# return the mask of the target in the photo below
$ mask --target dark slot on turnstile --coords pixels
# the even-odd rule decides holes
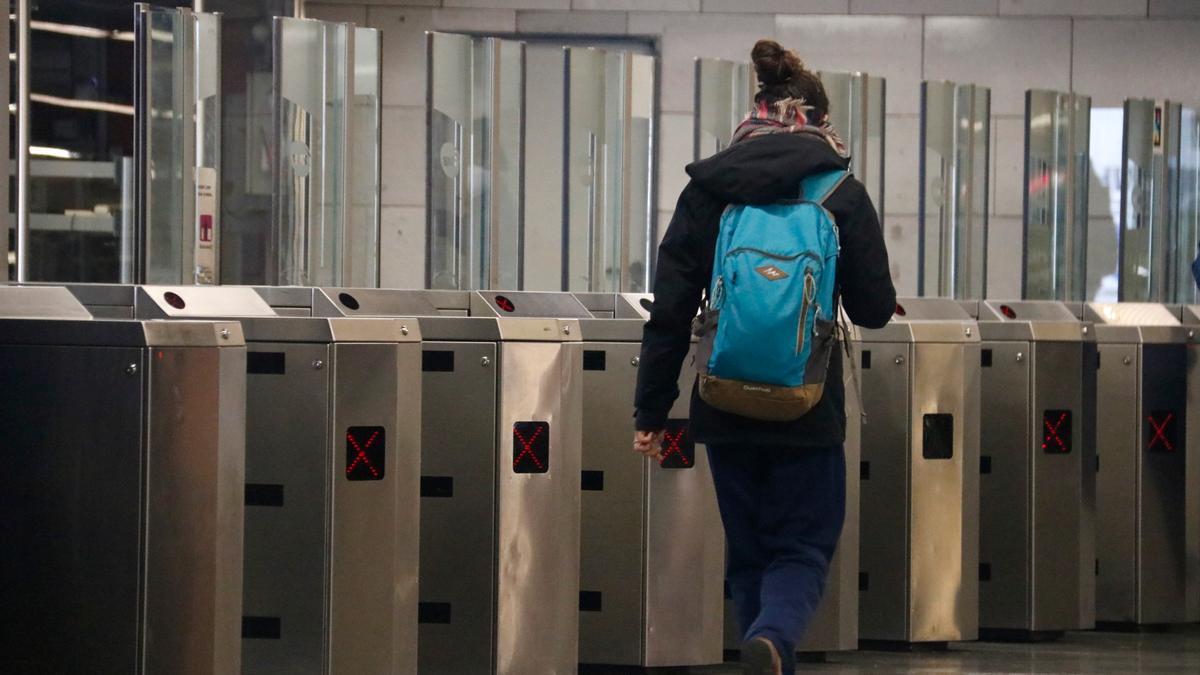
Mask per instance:
[[[281,639],[281,621],[279,617],[264,617],[242,616],[242,637],[245,639]]]
[[[938,414],[926,414],[923,418],[923,459],[940,460],[953,458],[953,415],[942,413]]]
[[[267,484],[247,483],[245,487],[244,502],[246,506],[259,506],[282,507],[284,503],[284,486],[280,484]]]
[[[602,611],[602,593],[597,591],[580,591],[579,598],[579,607],[580,611],[594,612],[598,612]]]
[[[581,489],[587,491],[604,491],[604,471],[585,470],[581,472]]]
[[[606,370],[606,359],[607,355],[605,351],[599,350],[585,350],[583,356],[583,369],[586,371],[602,371]]]
[[[863,370],[871,368],[871,350],[863,350],[861,353],[861,366]]]
[[[869,573],[860,571],[858,577],[858,590],[861,592],[865,592],[869,590]]]
[[[455,356],[454,351],[436,350],[422,352],[422,368],[423,372],[453,372],[455,367]]]
[[[987,368],[992,367],[993,359],[993,349],[981,349],[981,367]]]
[[[870,480],[870,461],[860,461],[860,480]]]
[[[452,616],[452,603],[418,602],[418,622],[425,624],[450,624]]]
[[[285,374],[286,370],[286,356],[284,352],[261,352],[249,351],[247,354],[247,374]]]
[[[990,563],[981,563],[979,566],[979,581],[985,582],[990,581],[992,576]]]
[[[454,484],[453,477],[435,476],[422,476],[420,480],[420,493],[421,497],[437,498],[453,498]]]
[[[980,457],[980,474],[983,475],[990,474],[992,470],[992,460],[991,456],[984,455]]]

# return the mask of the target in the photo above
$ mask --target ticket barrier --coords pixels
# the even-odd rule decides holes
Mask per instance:
[[[853,382],[854,372],[843,358],[843,379],[845,391],[846,432],[844,446],[846,473],[846,508],[843,528],[836,552],[832,559],[824,593],[804,638],[796,649],[803,661],[821,661],[830,653],[857,650],[859,643],[860,479],[862,424],[861,394],[855,395],[855,387],[860,393],[862,384]],[[726,595],[724,643],[726,651],[731,653],[739,649],[743,638],[739,627],[731,598]],[[861,331],[846,320],[845,324],[850,328],[853,353],[857,356],[861,349]]]
[[[420,334],[415,321],[293,318],[279,316],[249,287],[144,287],[128,287],[134,315],[141,319],[223,317],[240,321],[247,345],[244,604],[241,628],[243,673],[311,673],[416,672],[416,629],[419,504]],[[70,287],[80,298],[95,298],[101,291],[86,286]]]
[[[263,289],[259,293],[281,311],[329,316],[418,316],[423,337],[423,399],[419,672],[423,675],[470,673],[564,673],[576,670],[578,650],[580,463],[582,404],[582,360],[578,320],[470,317],[474,297],[469,292],[362,289]]]
[[[95,320],[66,289],[53,287],[0,287],[0,429],[5,467],[0,476],[0,569],[4,608],[0,622],[0,671],[8,673],[175,673],[192,675],[239,672],[242,592],[243,503],[246,347],[238,323],[205,321],[172,322]]]
[[[579,613],[580,663],[648,667],[684,666],[722,663],[724,537],[705,452],[691,439],[688,429],[688,409],[695,372],[689,354],[680,377],[681,395],[671,413],[664,436],[664,460],[640,460],[631,450],[633,402],[644,326],[652,296],[605,293],[557,294],[480,292],[475,313],[578,317],[583,344],[583,408],[581,553]]]
[[[1188,477],[1185,456],[1187,445],[1187,330],[1166,306],[1146,303],[1092,304],[1082,306],[1082,319],[1094,322],[1099,353],[1097,404],[1097,622],[1100,627],[1181,623],[1190,620],[1187,598],[1195,595],[1188,570],[1188,548],[1195,536],[1187,531]]]
[[[1067,630],[1092,629],[1095,624],[1095,388],[1097,363],[1095,335],[1090,324],[1081,322],[1067,305],[1050,301],[969,301],[963,306],[979,322],[982,410],[980,446],[980,635],[986,639],[1042,640],[1056,638]]]
[[[866,424],[862,427],[860,570],[860,640],[871,646],[900,646],[976,639],[978,633],[980,350],[977,325],[955,300],[935,298],[907,298],[899,300],[893,320],[881,330],[862,330],[861,367]]]
[[[1187,591],[1185,602],[1188,622],[1200,621],[1200,434],[1192,433],[1186,439],[1186,455],[1187,487],[1186,500],[1187,564],[1185,570]],[[1200,429],[1200,305],[1185,305],[1171,308],[1178,311],[1181,321],[1187,330],[1187,411],[1185,423],[1190,429]]]

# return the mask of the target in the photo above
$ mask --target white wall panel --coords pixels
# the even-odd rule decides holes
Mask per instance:
[[[327,21],[353,23],[360,26],[365,26],[367,22],[367,7],[362,4],[346,4],[314,3],[310,2],[305,4],[305,17]]]
[[[816,70],[862,71],[888,78],[888,111],[892,113],[919,113],[919,84],[921,80],[922,22],[921,18],[860,16],[778,16],[776,22],[776,36],[785,46],[796,50],[809,68]]]
[[[571,0],[443,0],[442,6],[448,8],[484,8],[549,10],[569,10],[571,6]]]
[[[396,288],[419,289],[425,286],[425,209],[420,207],[404,207],[386,206],[381,209],[381,286],[385,288]]]
[[[999,215],[1019,218],[1023,216],[1024,192],[1024,116],[993,118],[992,164],[991,213]]]
[[[1021,294],[1021,286],[1023,238],[1023,226],[1021,218],[994,216],[989,220],[988,243],[987,297],[997,299],[1019,299]]]
[[[663,210],[673,210],[680,194],[689,180],[684,167],[693,160],[693,116],[689,113],[665,113],[661,114],[660,131],[658,209]]]
[[[411,106],[424,106],[426,102],[426,52],[425,31],[432,29],[433,21],[433,10],[378,7],[368,7],[368,26],[382,30],[382,97],[384,106],[406,105]]]
[[[1008,19],[935,17],[926,20],[925,57],[925,80],[945,79],[963,83],[975,83],[992,88],[992,114],[1024,114],[1024,92],[1031,88],[1069,90],[1071,82],[1070,63],[1071,21],[1062,19],[1015,20]]]
[[[1200,1],[1194,0],[1150,0],[1149,5],[1149,16],[1154,17],[1162,16],[1185,17],[1191,17],[1200,18]]]
[[[625,12],[606,11],[602,12],[566,11],[518,11],[517,16],[517,31],[524,33],[589,34],[622,35],[627,32],[628,16]]]
[[[650,12],[699,12],[701,8],[701,0],[572,0],[572,9],[577,10],[643,11]]]
[[[1074,24],[1075,91],[1093,95],[1093,106],[1119,105],[1126,97],[1167,97],[1192,105],[1200,104],[1200,70],[1196,47],[1200,42],[1200,20],[1076,20]]]
[[[703,12],[802,14],[845,14],[849,12],[850,0],[702,0],[702,8]]]
[[[720,58],[749,61],[751,48],[758,39],[774,37],[775,19],[768,15],[684,15],[665,13],[646,13],[634,12],[629,15],[629,34],[634,35],[661,35],[662,58],[661,63],[662,81],[661,107],[664,112],[691,112],[694,105],[694,59],[698,57]]]
[[[998,0],[851,0],[850,13],[861,14],[890,15],[894,14],[915,15],[996,15]]]
[[[918,214],[919,185],[920,117],[916,114],[896,115],[888,114],[886,118],[885,177],[885,208],[887,213],[914,217]],[[888,97],[891,98],[891,83],[888,82]]]
[[[424,107],[386,107],[382,110],[381,187],[381,203],[385,205],[397,205],[420,206],[426,203],[426,131],[426,113]]]
[[[1000,0],[999,7],[1000,15],[1068,16],[1136,16],[1145,17],[1147,13],[1147,0]]]
[[[893,216],[886,219],[884,237],[888,253],[892,279],[899,296],[915,296],[917,291],[917,278],[918,228],[916,216]]]

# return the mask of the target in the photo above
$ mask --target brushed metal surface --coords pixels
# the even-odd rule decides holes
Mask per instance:
[[[580,592],[600,593],[600,610],[579,612],[580,643],[579,659],[582,664],[644,665],[647,627],[647,596],[653,585],[648,586],[647,550],[650,539],[648,528],[650,460],[643,460],[630,449],[632,396],[638,368],[630,362],[640,354],[640,344],[587,343],[586,350],[605,354],[605,369],[583,371],[585,409],[583,419],[582,470],[603,472],[603,489],[582,491]],[[681,580],[690,587],[691,575],[701,570],[686,569]],[[703,616],[691,612],[685,616],[699,620]],[[701,565],[703,559],[691,561]],[[688,527],[681,523],[681,531]]]
[[[582,410],[582,350],[579,344],[521,344],[505,342],[498,347],[502,373],[497,433],[502,445],[497,458],[497,500],[499,507],[497,527],[498,564],[496,646],[496,673],[520,674],[574,673],[577,667],[580,522],[580,477]],[[514,423],[525,419],[550,423],[550,470],[543,474],[519,474],[512,472],[512,458],[507,452]]]
[[[859,594],[860,637],[864,639],[905,640],[910,634],[909,607],[911,562],[910,557],[910,463],[913,395],[911,384],[912,346],[905,343],[867,342],[868,331],[864,331],[863,351],[871,351],[872,368],[862,370],[864,406],[869,421],[862,429],[862,461],[869,466],[869,478],[863,477],[861,495],[860,572],[865,575],[866,586]],[[952,501],[945,508],[956,508]]]
[[[66,288],[49,286],[20,286],[0,285],[0,316],[7,318],[53,318],[86,320],[92,318],[90,313],[83,306]]]
[[[376,672],[416,673],[417,555],[413,543],[419,539],[419,522],[416,509],[419,492],[419,465],[417,447],[420,431],[419,367],[415,344],[404,344],[407,356],[402,370],[397,345],[393,344],[333,344],[333,393],[332,426],[328,440],[334,460],[329,476],[332,511],[330,551],[329,608],[330,674],[348,674]],[[356,426],[382,426],[386,437],[384,479],[376,481],[349,481],[344,468],[347,429]],[[400,418],[401,381],[411,389],[404,392],[409,418]]]
[[[644,637],[644,665],[648,667],[717,664],[722,658],[725,541],[705,447],[697,443],[694,468],[682,470],[664,469],[649,460],[645,571],[646,595]],[[680,395],[671,411],[672,418],[685,419],[689,416],[691,388],[695,380],[694,345],[684,361],[679,380]],[[627,385],[623,416],[627,417],[632,406],[633,385],[631,380]],[[620,443],[613,447],[627,452]]]
[[[419,628],[419,672],[425,675],[447,675],[494,672],[494,624],[496,616],[496,458],[503,454],[496,437],[498,384],[497,347],[493,342],[428,342],[421,345],[424,352],[450,352],[454,360],[454,370],[423,372],[421,476],[447,478],[453,481],[452,497],[428,496],[421,499],[419,595],[422,603],[449,604],[450,623],[420,623]]]
[[[1082,372],[1083,386],[1081,392],[1080,436],[1081,442],[1079,446],[1081,479],[1079,579],[1079,607],[1078,626],[1085,630],[1095,628],[1097,613],[1096,559],[1097,551],[1097,406],[1099,354],[1094,330],[1090,330],[1082,344]]]
[[[1187,426],[1194,432],[1187,436],[1186,451],[1186,474],[1187,564],[1186,571],[1187,577],[1186,612],[1189,621],[1200,621],[1200,339],[1197,335],[1200,324],[1200,306],[1193,305],[1181,307],[1182,321],[1190,329],[1187,351]]]
[[[228,673],[240,671],[240,631],[242,580],[245,449],[246,353],[243,348],[207,349],[169,347],[154,350],[147,362],[148,410],[148,458],[146,490],[145,667],[147,672]]]
[[[976,639],[978,626],[978,468],[979,343],[962,346],[921,342],[913,346],[912,414],[914,423],[910,426],[911,554],[909,624],[908,641],[947,641]],[[954,457],[947,460],[923,459],[921,451],[923,432],[920,421],[925,414],[951,414],[955,421],[953,432]]]
[[[1141,420],[1170,410],[1177,420],[1176,447],[1170,453],[1142,450],[1139,454],[1137,584],[1138,601],[1137,622],[1148,624],[1181,623],[1187,621],[1187,588],[1186,476],[1186,348],[1185,344],[1165,345],[1141,346],[1139,392]]]
[[[523,291],[478,291],[471,294],[470,309],[471,316],[487,316],[520,318],[524,317],[537,318],[592,318],[592,314],[572,294],[566,293]],[[511,310],[502,308],[499,300],[502,296],[510,302]]]
[[[0,612],[0,670],[10,673],[58,673],[81,672],[139,673],[143,671],[142,560],[141,537],[145,507],[141,500],[142,474],[146,462],[143,378],[125,374],[129,363],[145,369],[145,350],[134,347],[49,346],[5,341],[0,353],[0,431],[5,440],[0,449],[6,468],[0,475],[0,564],[4,577],[4,611]],[[0,325],[0,338],[14,337]],[[21,320],[31,328],[44,322]]]
[[[1031,343],[1024,341],[984,342],[980,348],[992,351],[992,366],[982,369],[982,401],[987,413],[981,421],[981,454],[990,462],[990,473],[981,475],[980,561],[991,570],[990,580],[980,580],[980,625],[984,627],[1032,630],[1034,576],[1033,508],[1034,434],[1040,443],[1040,429],[1033,428]],[[1026,357],[1017,362],[1018,352]],[[981,332],[988,322],[981,322]]]
[[[283,486],[282,506],[248,505],[245,510],[245,571],[244,614],[249,617],[276,617],[281,627],[278,639],[249,638],[242,640],[244,674],[327,673],[329,664],[328,583],[331,509],[329,503],[330,476],[336,459],[328,443],[333,433],[331,414],[332,368],[312,368],[314,362],[330,363],[334,355],[331,344],[253,342],[247,347],[251,353],[280,353],[285,360],[285,374],[248,374],[246,483]]]
[[[1101,342],[1099,346],[1100,364],[1097,393],[1097,453],[1100,464],[1097,474],[1097,534],[1096,539],[1098,566],[1097,585],[1097,621],[1136,622],[1136,551],[1138,454],[1141,443],[1141,418],[1137,403],[1138,373],[1138,347],[1133,344],[1110,344]]]
[[[1085,303],[1083,319],[1097,323],[1132,326],[1175,326],[1180,325],[1178,316],[1172,313],[1165,305],[1154,303],[1124,302],[1120,303]]]
[[[136,317],[147,319],[168,318],[250,317],[276,316],[270,306],[251,287],[223,286],[138,286],[135,294],[134,303]],[[181,306],[173,306],[169,300],[172,296],[183,301]]]
[[[1032,555],[1029,564],[1031,571],[1031,618],[1029,630],[1038,631],[1072,630],[1087,627],[1078,623],[1080,583],[1072,583],[1086,563],[1094,560],[1094,552],[1081,561],[1080,554],[1087,551],[1081,539],[1084,493],[1080,446],[1084,438],[1082,408],[1083,357],[1080,343],[1036,342],[1027,361],[1032,363],[1033,380],[1031,408],[1027,418],[1031,434],[1030,442],[1026,447],[1031,459]],[[1043,414],[1050,410],[1068,410],[1073,412],[1070,429],[1074,447],[1069,455],[1042,452],[1041,441],[1045,432]],[[1083,579],[1094,578],[1093,569]]]

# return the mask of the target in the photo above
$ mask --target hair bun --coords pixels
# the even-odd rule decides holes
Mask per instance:
[[[759,82],[764,86],[770,86],[792,82],[804,72],[804,64],[795,52],[784,49],[777,41],[766,39],[757,41],[752,50],[751,55]]]

